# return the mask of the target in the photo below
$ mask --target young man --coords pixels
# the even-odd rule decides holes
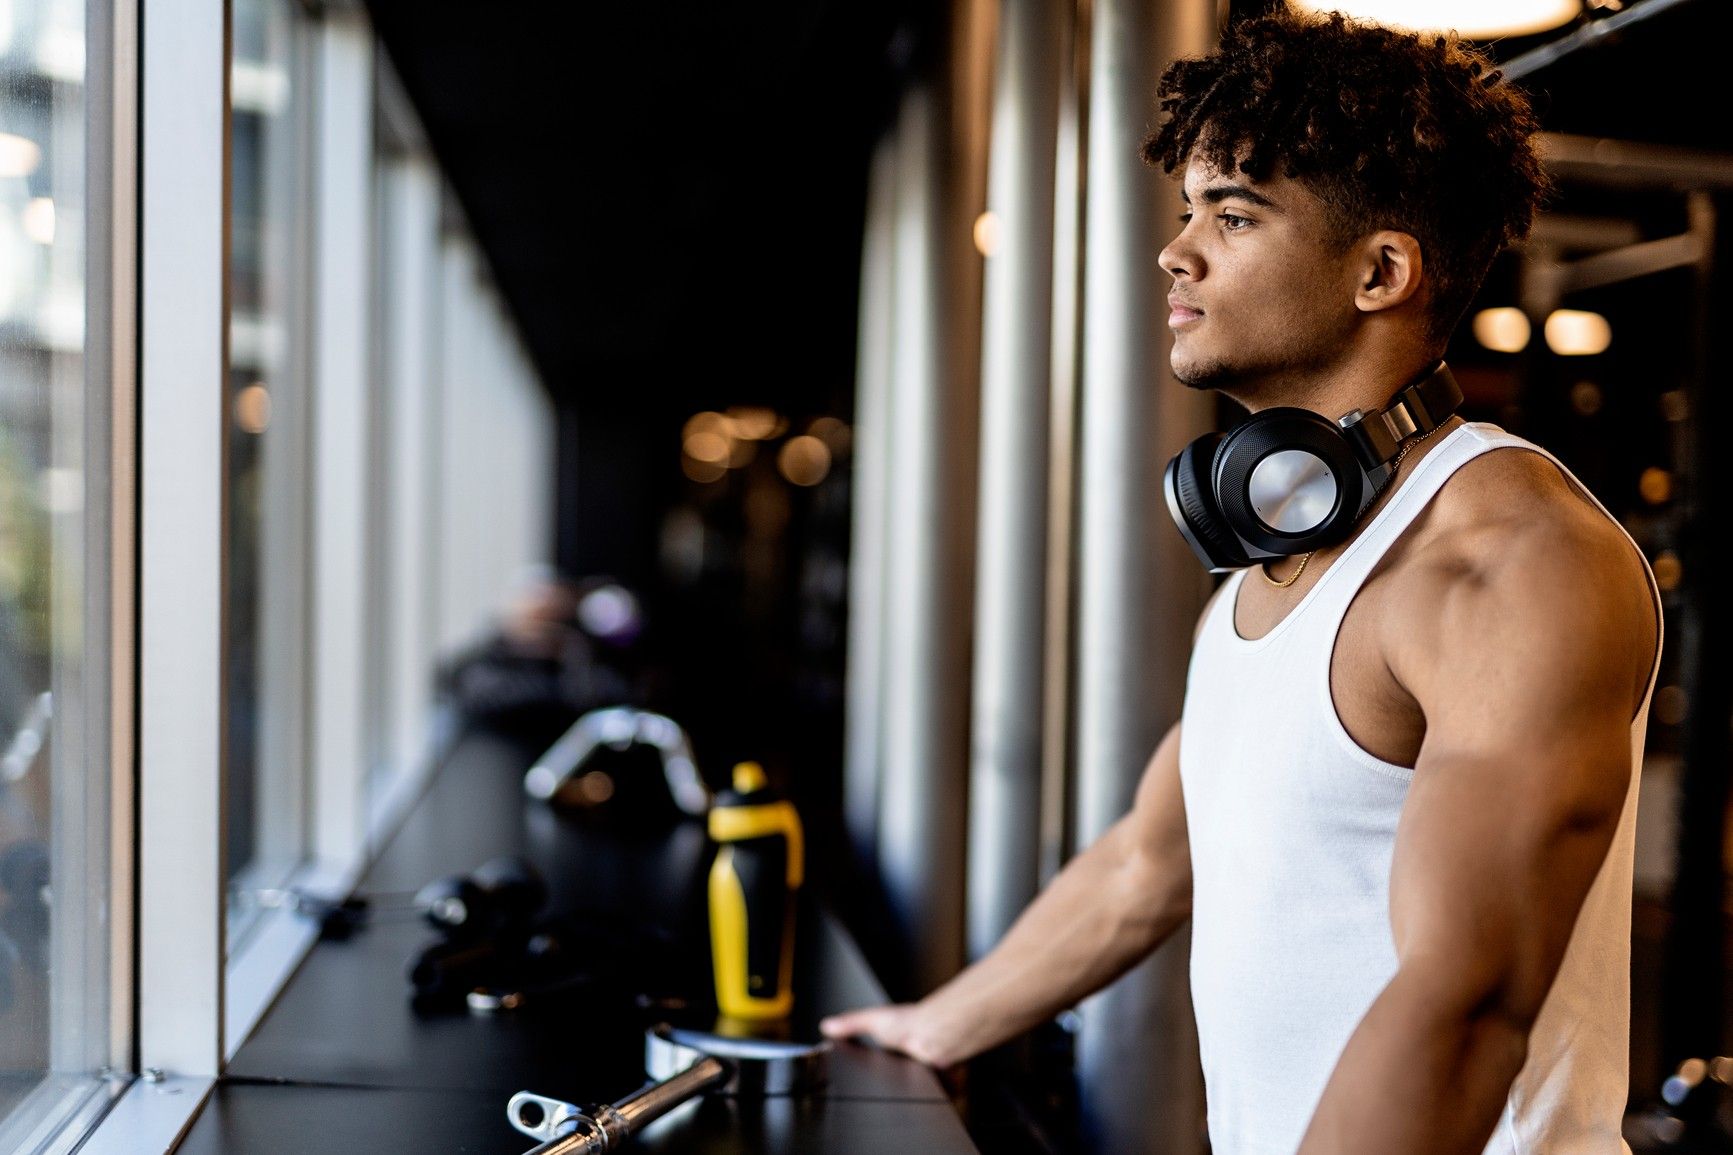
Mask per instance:
[[[1629,921],[1636,778],[1661,640],[1659,600],[1636,545],[1554,458],[1500,429],[1451,416],[1429,432],[1397,430],[1397,469],[1339,540],[1238,570],[1205,609],[1195,638],[1183,715],[1151,757],[1130,813],[1065,868],[991,953],[920,1003],[850,1012],[825,1022],[832,1037],[865,1036],[938,1066],[954,1063],[1007,1039],[1115,979],[1191,917],[1193,989],[1215,1155],[1618,1152],[1627,1085]],[[1528,104],[1462,45],[1342,21],[1279,16],[1236,25],[1213,56],[1174,64],[1160,84],[1164,119],[1145,155],[1184,178],[1185,223],[1158,259],[1172,278],[1173,371],[1187,386],[1220,390],[1256,415],[1286,405],[1335,421],[1354,410],[1377,414],[1407,387],[1430,379],[1449,335],[1500,248],[1524,236],[1543,187]]]

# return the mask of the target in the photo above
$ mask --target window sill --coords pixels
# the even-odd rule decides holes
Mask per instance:
[[[77,1155],[141,1155],[148,1152],[170,1152],[185,1134],[215,1085],[213,1079],[170,1077],[157,1082],[135,1079],[82,1146],[76,1147]]]

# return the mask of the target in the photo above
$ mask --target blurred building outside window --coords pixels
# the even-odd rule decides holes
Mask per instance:
[[[105,505],[93,493],[87,514],[86,485],[102,486],[109,376],[99,358],[86,359],[86,241],[107,225],[101,214],[87,214],[86,4],[81,0],[15,0],[0,5],[0,1151],[35,1150],[39,1137],[91,1121],[107,1103],[98,1070],[108,1061],[111,986],[109,839],[110,770],[104,747],[86,744],[106,713],[109,661],[86,607],[107,597],[111,577],[86,544],[106,531]]]

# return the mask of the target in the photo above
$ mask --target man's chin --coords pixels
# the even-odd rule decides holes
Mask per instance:
[[[1175,378],[1183,385],[1200,391],[1223,388],[1233,380],[1233,373],[1227,365],[1219,361],[1208,361],[1180,357],[1176,352],[1170,359],[1170,365]]]

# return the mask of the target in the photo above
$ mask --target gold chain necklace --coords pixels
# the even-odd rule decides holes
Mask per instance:
[[[1278,580],[1272,577],[1268,568],[1268,559],[1259,565],[1260,572],[1266,583],[1275,588],[1288,588],[1300,579],[1315,551],[1309,551],[1300,556],[1299,564],[1293,574],[1283,580]],[[1443,422],[1402,446],[1392,463],[1389,485],[1393,485],[1401,463],[1411,448],[1428,438],[1442,426]],[[1368,510],[1376,503],[1375,499],[1366,506]]]
[[[1303,573],[1310,559],[1315,551],[1310,551],[1300,556],[1299,565],[1291,576],[1284,580],[1274,579],[1270,574],[1267,560],[1260,565],[1260,572],[1268,585],[1277,588],[1287,588],[1296,582]]]

